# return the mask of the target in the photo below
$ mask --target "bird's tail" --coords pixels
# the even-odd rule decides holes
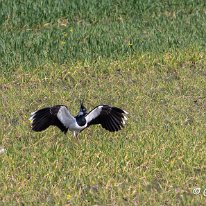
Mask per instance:
[[[53,122],[52,116],[50,112],[50,107],[46,107],[48,108],[44,108],[36,111],[32,113],[31,112],[31,116],[29,120],[31,121],[32,129],[34,131],[41,131],[46,129],[51,125],[53,124],[52,120]]]

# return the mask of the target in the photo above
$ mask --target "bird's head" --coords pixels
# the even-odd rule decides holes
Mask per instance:
[[[87,113],[87,109],[84,107],[83,102],[84,101],[80,101],[80,110],[78,114],[78,116],[86,115]]]

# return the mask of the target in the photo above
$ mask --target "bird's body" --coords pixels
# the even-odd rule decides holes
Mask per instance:
[[[100,105],[96,107],[88,113],[85,107],[81,102],[80,110],[77,116],[72,116],[68,109],[65,105],[58,105],[41,109],[31,113],[31,118],[30,118],[32,126],[32,130],[37,131],[42,131],[46,129],[51,125],[56,126],[63,132],[66,134],[68,130],[72,131],[75,136],[80,132],[91,125],[97,124],[101,124],[103,128],[112,132],[118,131],[122,128],[125,123],[126,118],[125,114],[129,114],[127,112],[121,109],[116,107],[112,107],[108,105]]]

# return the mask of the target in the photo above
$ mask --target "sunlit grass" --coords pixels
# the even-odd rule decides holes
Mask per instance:
[[[205,55],[193,49],[179,50],[174,53],[168,52],[159,56],[148,53],[144,55],[137,55],[125,60],[110,61],[104,60],[92,64],[78,63],[71,65],[48,65],[28,71],[20,67],[10,76],[5,75],[0,77],[1,89],[0,113],[1,117],[0,135],[1,145],[6,149],[6,153],[0,154],[1,161],[0,180],[1,187],[0,200],[5,205],[27,204],[44,205],[139,205],[205,205],[205,199],[204,194],[196,195],[192,194],[192,189],[197,186],[203,189],[205,181],[205,131],[206,127],[205,118],[206,104]],[[128,123],[124,129],[117,133],[110,133],[97,126],[91,127],[80,134],[78,142],[69,132],[66,136],[55,128],[49,128],[46,132],[36,133],[31,131],[28,120],[30,112],[48,105],[66,104],[74,115],[79,109],[79,99],[85,98],[85,105],[89,110],[98,104],[105,103],[121,107],[129,112],[129,118]]]
[[[146,205],[206,205],[206,198],[203,194],[205,187],[206,106],[206,57],[205,53],[206,31],[206,6],[204,1],[183,0],[167,1],[144,1],[105,0],[79,1],[75,0],[21,1],[0,1],[0,115],[1,119],[0,132],[0,204],[5,205]],[[74,116],[78,112],[80,99],[84,99],[86,108],[90,109],[99,104],[108,104],[120,107],[129,112],[128,122],[123,130],[117,133],[110,133],[98,126],[91,127],[81,133],[77,141],[70,132],[65,136],[56,128],[51,128],[41,133],[31,132],[29,116],[34,110],[47,106],[58,104],[66,104]],[[194,195],[192,190],[197,187],[201,188],[200,195]]]

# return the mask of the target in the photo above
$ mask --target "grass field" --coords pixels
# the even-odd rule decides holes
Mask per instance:
[[[164,1],[106,1],[91,0],[85,1],[29,1],[12,1],[0,1],[0,89],[0,115],[1,119],[0,132],[0,205],[150,205],[160,206],[179,205],[206,205],[206,158],[206,54],[205,50],[206,34],[206,6],[204,1],[175,1],[171,3]],[[79,140],[73,138],[72,133],[64,135],[56,128],[51,128],[41,133],[31,132],[29,114],[38,108],[58,104],[66,104],[74,115],[79,111],[79,99],[85,99],[85,106],[90,109],[99,104],[104,103],[120,107],[129,112],[128,121],[124,129],[117,133],[110,133],[98,126],[89,128],[79,135]],[[193,194],[193,188],[201,188],[200,194]]]

